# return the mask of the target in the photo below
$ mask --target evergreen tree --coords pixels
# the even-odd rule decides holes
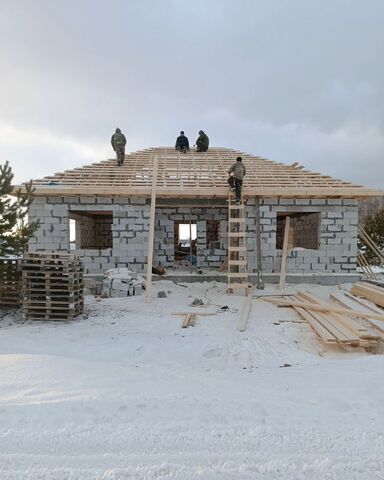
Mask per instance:
[[[32,186],[32,181],[27,185],[23,193],[20,189],[16,193],[16,197],[11,197],[10,195],[13,189],[12,182],[14,176],[8,161],[0,167],[0,256],[9,255],[22,255],[27,248],[28,242],[38,227],[38,222],[27,223],[28,210],[32,200],[32,195],[34,190]]]
[[[384,206],[374,213],[367,216],[364,220],[363,226],[368,235],[372,238],[382,252],[384,252]],[[373,265],[380,265],[380,260],[371,248],[366,244],[362,238],[359,238],[358,243],[359,248],[363,251],[369,263]]]

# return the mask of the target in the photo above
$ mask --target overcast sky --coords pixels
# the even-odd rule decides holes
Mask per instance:
[[[127,152],[153,146],[173,145],[178,132],[183,129],[194,144],[199,129],[206,131],[213,146],[229,147],[288,163],[298,161],[310,169],[374,187],[384,188],[384,60],[384,0],[173,0],[0,0],[0,164],[9,159],[14,169],[17,182],[112,157],[110,138],[116,126],[120,127],[127,137]]]

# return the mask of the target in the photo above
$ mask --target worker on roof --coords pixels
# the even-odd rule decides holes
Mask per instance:
[[[184,135],[184,131],[181,131],[179,136],[177,138],[175,146],[175,149],[181,152],[186,153],[189,149],[189,142],[188,138]]]
[[[200,130],[198,139],[196,141],[197,152],[205,152],[208,150],[209,144],[209,140],[208,136],[203,132],[205,131]]]
[[[236,199],[236,204],[240,204],[241,196],[241,190],[243,182],[243,179],[246,174],[246,169],[242,162],[242,157],[237,157],[236,162],[232,165],[228,171],[229,174],[228,183],[231,191],[235,191]]]
[[[115,132],[112,136],[111,139],[111,143],[113,148],[116,153],[117,163],[120,167],[122,165],[124,161],[125,151],[126,142],[126,138],[119,128],[116,128]]]

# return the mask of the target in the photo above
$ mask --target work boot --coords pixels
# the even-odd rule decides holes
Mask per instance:
[[[236,205],[240,205],[240,203],[241,203],[239,199],[236,199]]]

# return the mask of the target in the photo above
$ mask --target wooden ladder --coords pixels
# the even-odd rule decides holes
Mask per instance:
[[[228,286],[227,293],[234,293],[235,290],[244,289],[246,295],[248,292],[249,285],[248,282],[248,270],[247,247],[247,239],[248,235],[246,229],[245,205],[242,197],[240,205],[235,204],[230,193],[228,203]]]

